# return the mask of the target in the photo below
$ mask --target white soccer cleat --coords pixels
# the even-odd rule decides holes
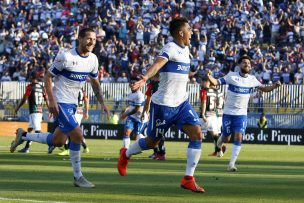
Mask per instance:
[[[217,157],[223,157],[224,155],[222,151],[218,151],[220,152],[217,152]]]
[[[22,135],[27,132],[25,131],[21,128],[18,128],[16,132],[16,135],[15,140],[13,140],[11,144],[10,151],[12,153],[16,150],[17,146],[18,146],[24,142],[24,140],[22,140]]]
[[[81,176],[77,181],[75,177],[74,178],[74,185],[75,187],[90,188],[94,188],[95,186],[94,184],[89,181],[83,176]]]
[[[232,167],[230,164],[227,169],[228,172],[236,172],[237,170],[237,169],[234,164]]]

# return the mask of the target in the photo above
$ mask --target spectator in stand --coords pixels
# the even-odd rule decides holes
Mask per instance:
[[[120,77],[118,77],[117,82],[120,83],[128,83],[128,79],[126,73],[124,72],[122,72]]]
[[[2,77],[1,76],[1,81],[11,81],[12,80],[10,76],[8,71],[7,71],[5,72],[4,73]]]
[[[302,69],[298,69],[298,71],[294,76],[294,78],[295,84],[299,84],[299,85],[303,84],[303,79],[304,75]]]
[[[284,67],[283,71],[281,75],[282,79],[282,81],[284,84],[288,84],[292,81],[289,80],[291,79],[290,76],[290,71],[289,67]]]
[[[281,74],[278,67],[276,65],[274,68],[274,71],[272,75],[272,82],[276,82],[280,80],[281,78]]]
[[[146,59],[151,64],[164,44],[172,40],[169,34],[168,23],[173,17],[186,16],[195,31],[191,40],[192,48],[191,53],[199,63],[193,62],[197,66],[203,66],[207,68],[209,62],[214,63],[221,62],[220,69],[225,75],[237,65],[235,59],[246,53],[253,58],[253,67],[256,73],[261,60],[269,62],[268,69],[274,73],[274,65],[279,66],[286,63],[291,63],[298,67],[303,63],[304,37],[303,2],[299,0],[293,1],[273,1],[267,2],[262,0],[246,1],[202,1],[198,0],[182,1],[142,1],[121,4],[109,3],[103,4],[100,0],[94,5],[89,1],[78,1],[72,0],[61,4],[62,1],[0,1],[0,78],[7,69],[10,77],[17,71],[14,78],[21,72],[25,73],[27,82],[29,79],[29,72],[36,71],[42,67],[47,71],[58,52],[70,47],[76,47],[79,28],[90,25],[95,28],[97,35],[97,42],[94,52],[98,57],[99,61],[105,63],[107,72],[115,78],[125,71],[129,76],[142,72],[143,66],[134,66],[134,64],[141,64]],[[291,78],[289,82],[295,83],[293,74],[297,73],[297,68],[291,66]],[[7,58],[6,63],[2,62],[3,57]],[[112,66],[108,66],[111,59]],[[284,70],[279,70],[280,74]]]

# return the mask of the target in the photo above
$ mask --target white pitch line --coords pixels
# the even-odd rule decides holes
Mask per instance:
[[[67,202],[51,201],[46,201],[36,200],[24,199],[14,198],[10,198],[0,197],[0,200],[8,200],[15,201],[30,202],[45,203],[69,203]]]

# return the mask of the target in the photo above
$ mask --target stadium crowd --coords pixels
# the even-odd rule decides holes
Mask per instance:
[[[191,65],[197,72],[189,81],[195,83],[209,69],[213,71],[213,76],[217,78],[226,74],[236,66],[237,58],[245,53],[252,58],[253,66],[253,72],[259,80],[266,84],[280,80],[285,84],[303,84],[304,68],[304,0],[274,0],[270,1],[260,0],[244,0],[240,1],[232,0],[156,0],[141,0],[137,1],[129,0],[66,0],[62,1],[42,0],[5,0],[0,2],[0,75],[1,81],[29,81],[31,72],[36,71],[39,79],[43,80],[45,71],[49,68],[55,56],[60,50],[75,47],[79,28],[88,26],[93,27],[97,33],[97,42],[94,52],[99,57],[100,67],[99,80],[104,83],[113,82],[128,82],[130,77],[144,72],[158,54],[157,52],[167,41],[172,40],[168,30],[170,19],[180,15],[188,17],[193,29],[193,34],[191,40],[191,50],[192,58]]]

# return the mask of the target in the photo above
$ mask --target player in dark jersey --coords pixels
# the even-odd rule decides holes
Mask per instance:
[[[142,119],[143,119],[145,114],[149,115],[149,114],[151,99],[152,94],[156,92],[158,88],[159,80],[159,75],[157,74],[152,78],[150,82],[147,86],[147,89],[145,94],[146,96],[146,98],[142,115]],[[154,149],[154,153],[148,157],[155,159],[156,160],[165,160],[165,150],[164,141],[165,139],[166,138],[162,137],[159,142],[158,146],[155,148]]]
[[[210,156],[215,156],[222,157],[226,149],[227,148],[223,145],[222,149],[218,147],[217,146],[216,144],[218,139],[220,130],[220,126],[218,124],[218,120],[217,109],[218,105],[221,109],[223,105],[219,105],[218,98],[219,92],[215,87],[211,86],[209,81],[207,77],[203,77],[202,79],[202,83],[201,85],[202,87],[200,91],[201,107],[201,122],[203,131],[207,132],[207,134],[211,135],[214,140],[215,150],[214,152],[209,155]]]
[[[78,100],[78,105],[75,114],[75,118],[79,124],[80,126],[82,119],[82,118],[87,119],[89,118],[89,111],[88,113],[89,107],[89,100],[87,96],[86,92],[84,88],[83,88],[79,91]],[[66,143],[65,145],[64,143],[63,151],[59,153],[58,154],[58,155],[65,156],[69,156],[69,147],[70,139],[68,139]],[[84,137],[81,143],[81,144],[84,150],[83,149],[83,153],[89,153],[89,148],[88,148]]]
[[[15,111],[16,115],[17,113],[20,108],[20,107],[24,105],[26,101],[28,101],[29,109],[29,119],[28,132],[32,132],[33,130],[37,133],[41,132],[42,113],[43,101],[47,102],[46,103],[46,105],[48,105],[46,97],[46,95],[44,87],[40,84],[39,84],[37,79],[36,72],[33,72],[30,77],[31,83],[26,87],[26,91],[21,101],[17,107],[16,107]],[[25,147],[18,151],[18,152],[25,153],[29,153],[29,149],[32,142],[31,141],[27,141]]]

